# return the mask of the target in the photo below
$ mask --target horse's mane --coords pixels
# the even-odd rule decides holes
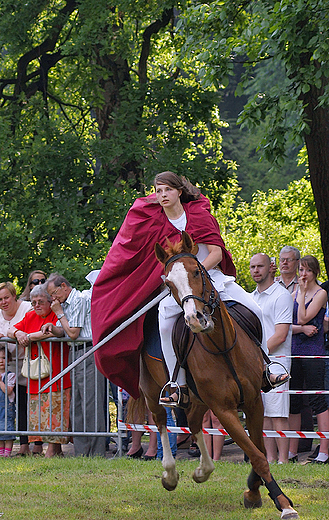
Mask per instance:
[[[184,240],[178,241],[180,242],[172,243],[167,237],[166,239],[167,246],[168,247],[164,248],[166,252],[169,256],[173,256],[178,254],[182,252],[189,252],[188,249],[184,248],[183,245]],[[198,246],[192,241],[192,248],[191,253],[196,254],[198,250]]]
[[[167,237],[166,240],[167,247],[165,247],[165,250],[168,255],[173,256],[182,252],[183,250],[182,245],[182,241],[176,243],[172,243]]]

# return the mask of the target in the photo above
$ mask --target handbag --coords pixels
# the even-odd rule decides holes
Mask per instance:
[[[21,373],[24,377],[28,378],[28,374],[31,380],[39,380],[39,362],[40,364],[40,378],[43,379],[50,375],[50,364],[49,360],[45,354],[41,345],[40,346],[40,356],[35,359],[30,359],[30,352],[29,354],[30,347],[25,347],[25,353],[22,366]]]

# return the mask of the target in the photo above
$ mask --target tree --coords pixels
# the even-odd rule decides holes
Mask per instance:
[[[240,197],[250,203],[253,193],[259,189],[266,191],[270,189],[285,189],[291,181],[300,179],[306,175],[307,165],[299,160],[302,147],[293,143],[287,147],[285,162],[281,165],[276,165],[264,158],[260,161],[260,155],[257,150],[266,130],[266,123],[260,121],[260,124],[251,130],[247,128],[242,128],[237,123],[240,114],[249,98],[253,98],[256,93],[266,91],[268,84],[277,84],[282,81],[284,74],[281,68],[272,69],[273,65],[269,60],[262,63],[261,69],[240,95],[236,97],[236,90],[245,71],[243,63],[234,63],[233,70],[234,75],[230,78],[229,85],[224,89],[219,107],[221,117],[227,122],[228,126],[222,129],[222,148],[224,156],[229,157],[236,162],[237,168],[236,173],[241,188]]]
[[[263,157],[279,165],[283,163],[286,147],[293,141],[299,145],[305,142],[307,150],[310,178],[319,220],[322,244],[327,272],[329,272],[329,116],[328,110],[329,44],[328,36],[329,5],[326,0],[237,1],[223,0],[224,1],[195,2],[182,17],[179,28],[186,38],[181,58],[193,56],[204,85],[227,86],[235,62],[244,62],[247,71],[235,93],[239,94],[262,69],[262,63],[271,61],[272,69],[279,68],[284,72],[283,80],[278,84],[268,84],[264,91],[260,91],[246,104],[240,118],[240,123],[252,129],[259,125],[259,121],[265,121],[267,130],[260,144]]]
[[[215,213],[221,228],[226,245],[231,252],[237,269],[237,280],[249,293],[256,287],[250,275],[249,268],[250,257],[257,253],[263,252],[276,257],[278,266],[279,252],[284,245],[292,245],[298,248],[302,255],[311,254],[319,258],[324,282],[323,272],[324,268],[323,253],[321,248],[319,227],[312,189],[310,181],[304,178],[300,180],[291,182],[286,190],[270,190],[266,193],[261,191],[255,193],[250,203],[238,199],[239,188],[236,180],[231,181],[231,186],[223,197],[223,202]]]
[[[105,0],[94,2],[87,0],[28,0],[14,5],[10,0],[3,0],[0,7],[0,45],[2,56],[0,72],[0,99],[1,229],[6,245],[1,254],[0,273],[2,278],[25,279],[30,268],[58,269],[74,283],[79,283],[89,269],[99,267],[133,199],[144,192],[156,172],[169,169],[188,175],[193,182],[199,182],[217,203],[229,174],[231,164],[223,160],[221,149],[221,123],[218,112],[218,94],[212,86],[202,87],[196,76],[192,61],[187,71],[172,66],[172,57],[180,51],[184,42],[174,30],[179,7],[182,13],[192,1],[134,1],[120,0],[111,5]]]

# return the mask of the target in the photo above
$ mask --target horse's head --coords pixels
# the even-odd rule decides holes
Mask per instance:
[[[197,259],[195,255],[197,248],[189,234],[183,231],[181,243],[173,244],[167,240],[168,247],[165,250],[160,244],[156,243],[155,248],[156,257],[164,266],[166,278],[165,283],[170,289],[174,297],[178,303],[183,309],[186,323],[194,333],[203,332],[210,332],[214,329],[214,324],[211,316],[213,309],[212,305],[215,301],[215,290],[211,283],[209,275]]]

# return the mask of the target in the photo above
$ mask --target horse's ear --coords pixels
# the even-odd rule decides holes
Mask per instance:
[[[185,251],[190,252],[194,254],[197,252],[198,248],[196,244],[194,242],[191,237],[187,232],[183,231],[182,234],[182,249]]]
[[[169,257],[169,255],[161,245],[157,242],[154,247],[156,257],[160,263],[165,264]]]

